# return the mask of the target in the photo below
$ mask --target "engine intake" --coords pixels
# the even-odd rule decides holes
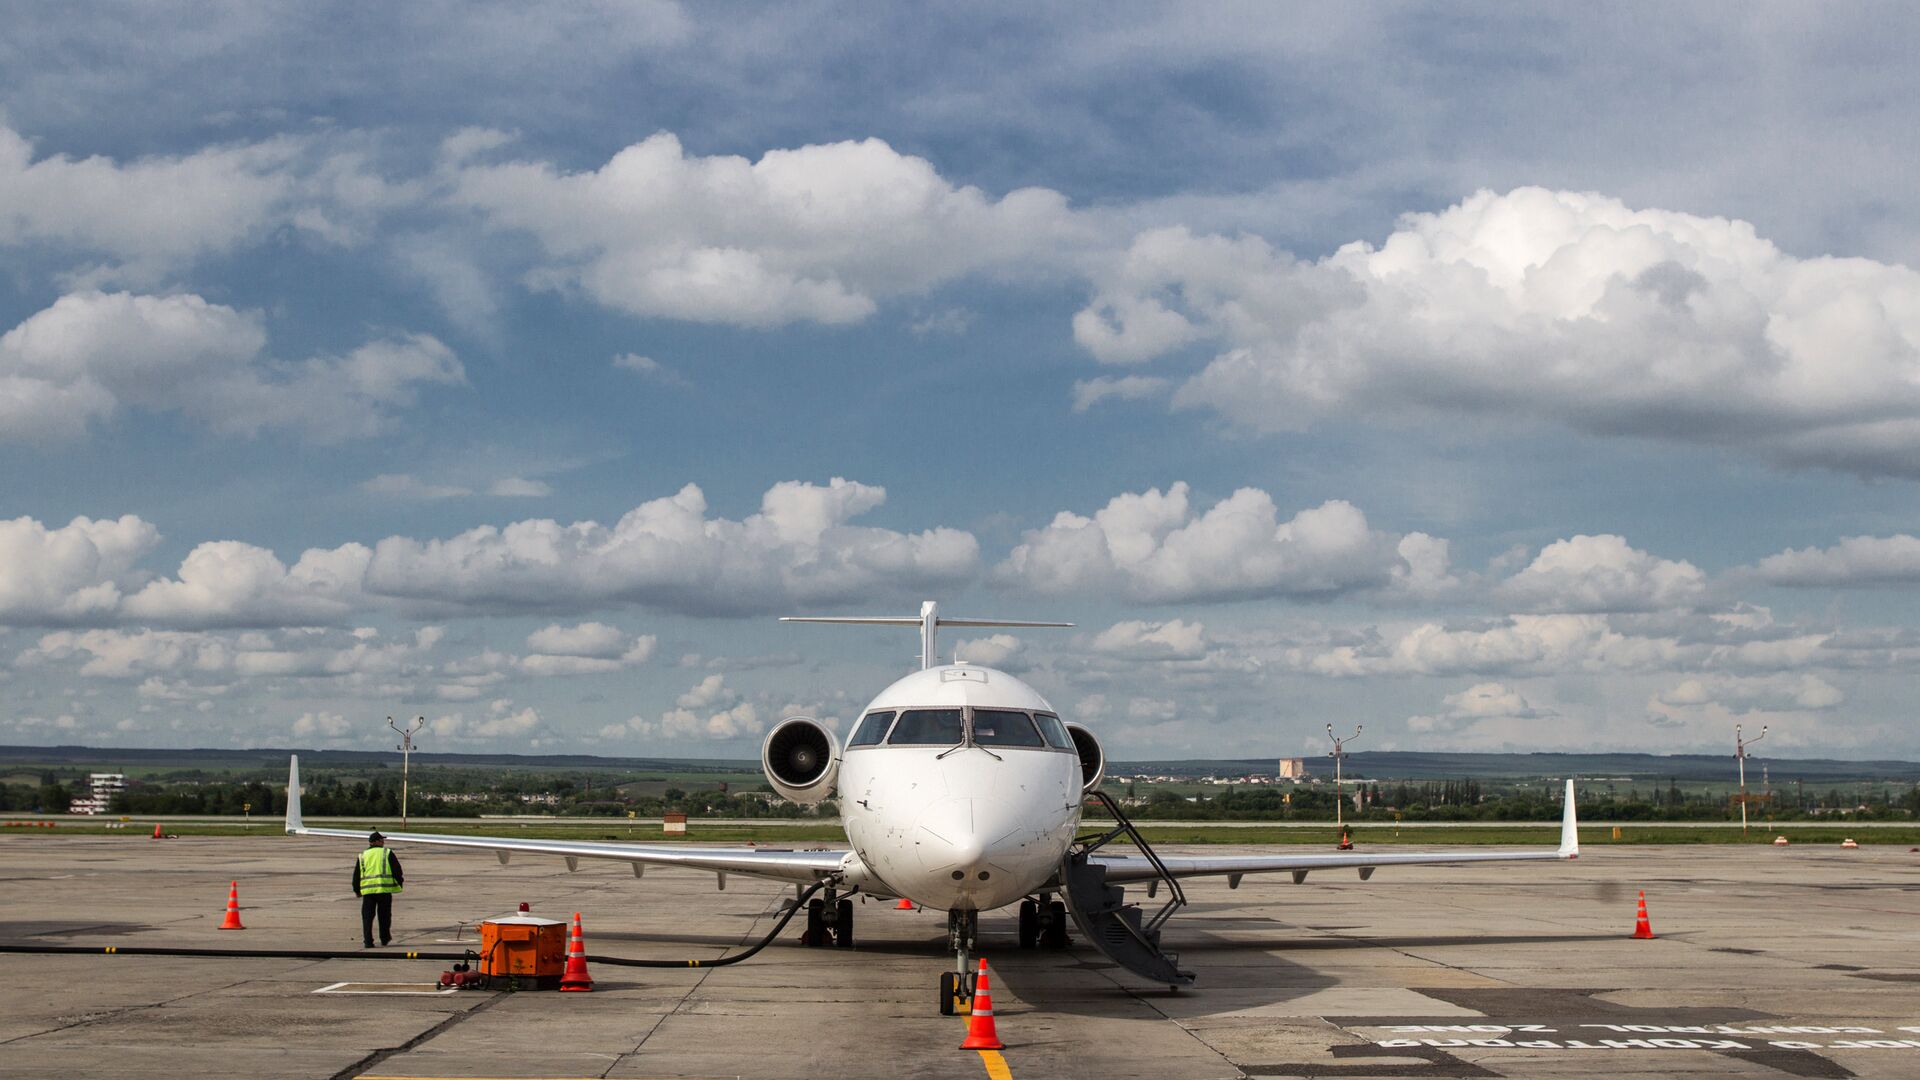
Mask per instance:
[[[797,804],[809,806],[819,803],[832,794],[840,758],[839,744],[831,732],[816,720],[809,717],[794,717],[783,721],[770,732],[763,744],[762,763],[770,784],[781,796]]]
[[[1068,722],[1066,726],[1079,758],[1083,776],[1082,793],[1091,793],[1099,787],[1104,777],[1105,759],[1103,750],[1098,740],[1090,730],[1076,723]]]

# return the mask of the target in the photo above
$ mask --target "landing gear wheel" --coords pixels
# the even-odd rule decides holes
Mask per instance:
[[[1018,919],[1018,944],[1020,949],[1031,949],[1036,947],[1041,931],[1038,904],[1031,900],[1023,900],[1020,905]]]
[[[1065,904],[1060,901],[1053,901],[1048,906],[1050,915],[1041,937],[1041,944],[1047,949],[1064,949],[1068,947],[1069,941],[1067,928],[1068,920]]]
[[[840,899],[835,908],[835,923],[833,937],[837,946],[843,948],[852,946],[854,939],[853,927],[854,923],[853,904],[850,899]]]
[[[941,1016],[957,1015],[956,1002],[959,996],[960,978],[955,972],[943,972],[941,976],[939,1002]]]
[[[817,947],[827,943],[828,935],[825,924],[825,902],[817,898],[809,901],[807,911],[807,921],[806,928],[800,939],[802,945],[808,947]]]

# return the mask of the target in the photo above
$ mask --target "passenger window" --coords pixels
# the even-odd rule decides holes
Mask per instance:
[[[895,714],[891,711],[869,713],[865,716],[849,741],[849,747],[876,745],[882,742],[889,726],[893,720]]]
[[[974,709],[973,714],[973,730],[975,743],[985,746],[1040,747],[1044,744],[1030,717],[1025,712],[993,709]]]
[[[1049,746],[1058,749],[1074,749],[1071,737],[1058,717],[1051,714],[1035,713],[1034,717]]]
[[[889,740],[889,745],[956,745],[962,740],[963,714],[961,709],[917,709],[902,712]]]

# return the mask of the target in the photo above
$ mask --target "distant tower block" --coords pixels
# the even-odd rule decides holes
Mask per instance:
[[[1306,770],[1303,758],[1278,758],[1278,775],[1280,779],[1298,783],[1308,775]]]

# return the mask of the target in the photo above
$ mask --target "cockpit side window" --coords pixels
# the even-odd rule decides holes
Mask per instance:
[[[1056,749],[1073,749],[1073,743],[1064,725],[1057,716],[1046,713],[1035,713],[1034,717],[1048,745]]]
[[[957,708],[949,709],[916,709],[903,711],[888,741],[890,745],[955,745],[962,741],[963,711]]]
[[[876,745],[882,742],[895,715],[894,711],[878,711],[867,714],[856,729],[848,744],[849,748]]]
[[[1032,747],[1038,748],[1043,745],[1041,738],[1028,714],[1020,711],[976,708],[973,712],[973,734],[975,743],[985,746]]]

